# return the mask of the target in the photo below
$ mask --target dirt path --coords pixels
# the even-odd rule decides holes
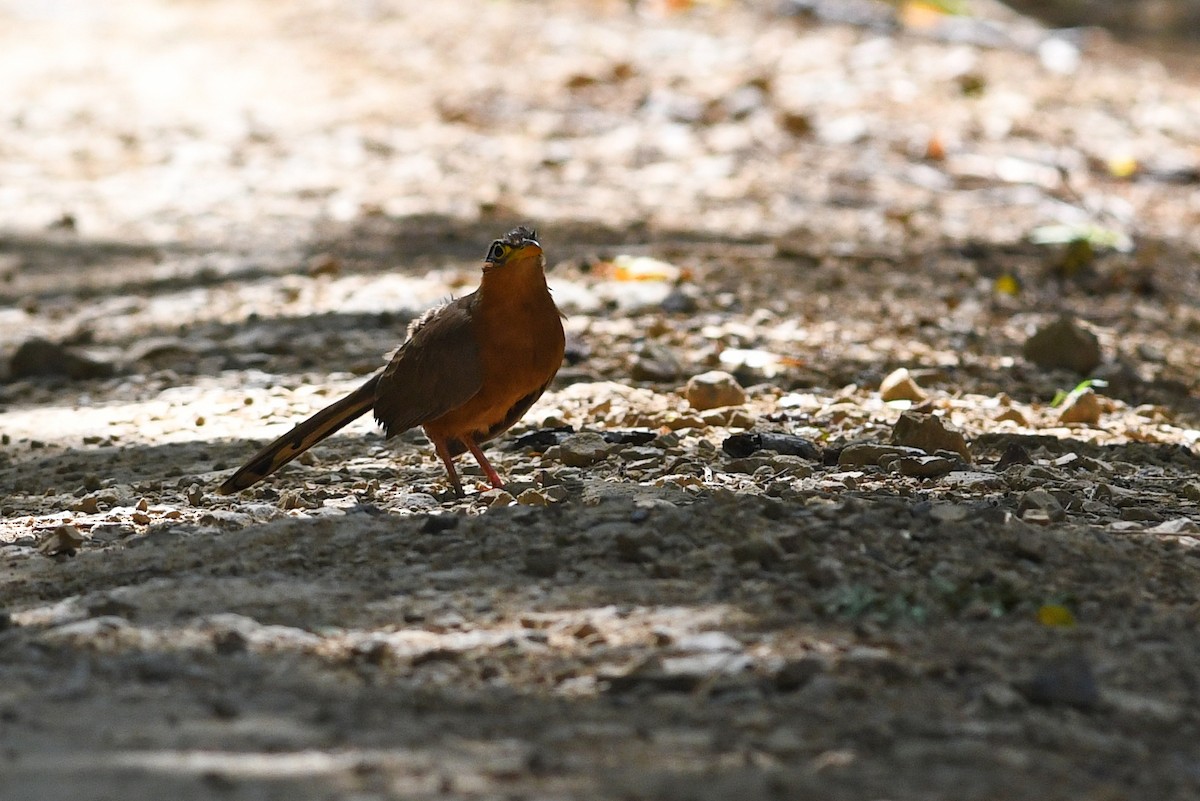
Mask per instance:
[[[0,352],[8,366],[0,406],[0,798],[1168,799],[1199,796],[1200,336],[1198,158],[1200,91],[1193,81],[1093,35],[1081,50],[989,5],[980,18],[898,26],[885,8],[847,25],[762,4],[702,4],[679,14],[650,3],[168,2],[0,4],[0,69],[8,102],[0,118]],[[427,443],[415,433],[388,444],[363,420],[248,494],[224,499],[212,490],[253,448],[375,371],[423,307],[472,286],[487,242],[524,220],[539,226],[569,333],[568,359],[553,388],[491,453],[511,486],[492,492],[468,469],[469,498],[456,502]],[[1080,340],[1053,353],[1097,362],[1077,371],[1039,366],[1026,340],[1064,314]],[[732,372],[745,394],[728,407],[696,409],[683,387],[713,368]],[[745,432],[807,439],[816,451],[757,450]]]

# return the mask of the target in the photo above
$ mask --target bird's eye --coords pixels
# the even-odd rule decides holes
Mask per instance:
[[[501,260],[504,257],[506,250],[505,246],[499,242],[494,242],[489,253],[488,260],[496,262]]]

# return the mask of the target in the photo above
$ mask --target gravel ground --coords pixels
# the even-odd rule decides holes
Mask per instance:
[[[42,6],[0,1],[0,73],[7,77],[0,143],[0,798],[1172,799],[1200,796],[1200,547],[1200,286],[1195,279],[1200,240],[1200,89],[1185,60],[1168,67],[1091,31],[1059,36],[987,2],[968,19],[865,3],[485,3],[67,0]],[[361,420],[252,490],[227,499],[214,487],[258,446],[376,371],[424,307],[473,287],[488,241],[519,221],[538,225],[568,332],[568,359],[550,391],[489,453],[509,485],[493,491],[464,459],[467,498],[454,499],[430,446],[416,431],[390,442]]]

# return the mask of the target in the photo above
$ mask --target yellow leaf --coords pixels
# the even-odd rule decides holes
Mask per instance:
[[[1125,155],[1110,158],[1107,163],[1107,167],[1110,174],[1114,177],[1123,179],[1132,177],[1138,170],[1139,165],[1136,159],[1131,156]]]
[[[996,278],[994,284],[994,291],[998,294],[1013,296],[1018,295],[1021,289],[1020,282],[1012,273],[1006,272]]]
[[[1050,604],[1040,606],[1037,612],[1038,622],[1045,626],[1052,627],[1070,627],[1075,625],[1075,617],[1065,606]]]
[[[900,11],[900,18],[902,23],[906,28],[918,30],[926,30],[932,28],[939,23],[945,14],[944,10],[940,8],[936,4],[919,0],[910,0],[902,5]]]
[[[672,281],[687,280],[690,276],[688,271],[673,264],[649,257],[641,256],[618,255],[599,271],[608,275],[612,280],[623,281]]]

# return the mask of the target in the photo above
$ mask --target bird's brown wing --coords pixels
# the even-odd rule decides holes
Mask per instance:
[[[472,326],[472,311],[476,295],[472,293],[428,313],[411,327],[408,340],[394,356],[382,375],[376,390],[375,417],[390,437],[440,416],[464,404],[479,392],[483,381],[478,342]]]

